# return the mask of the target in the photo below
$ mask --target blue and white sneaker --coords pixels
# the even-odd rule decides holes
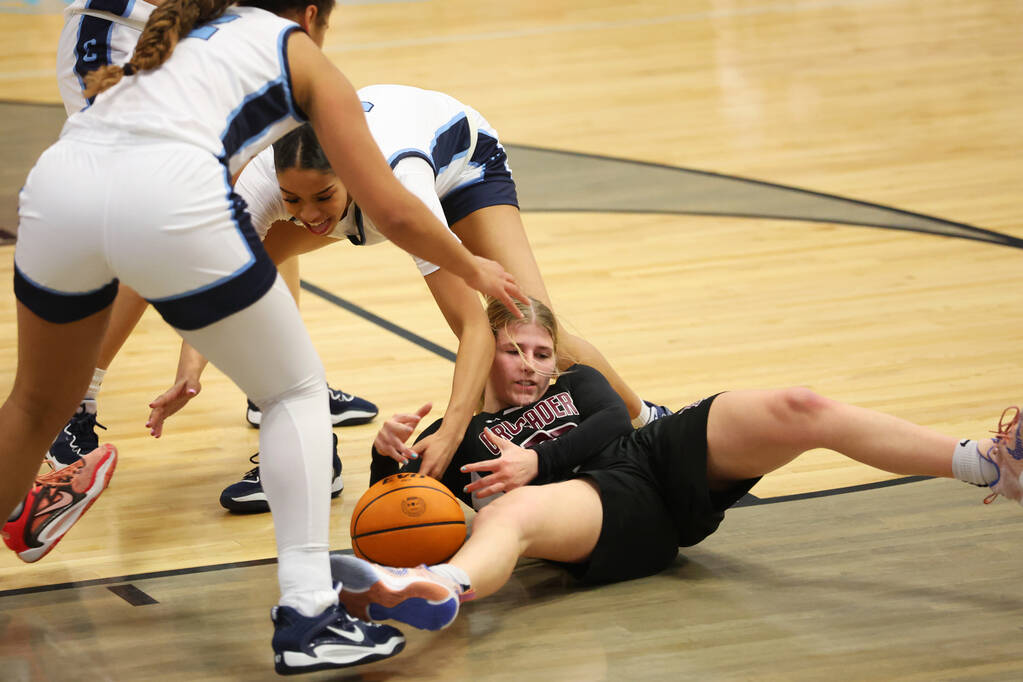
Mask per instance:
[[[391,626],[367,623],[351,617],[342,607],[332,606],[318,616],[306,617],[291,607],[277,605],[270,611],[275,630],[272,640],[276,673],[284,675],[297,674],[333,668],[340,668],[368,663],[396,655],[404,648],[405,638],[399,630]]]
[[[269,506],[261,482],[259,465],[245,473],[242,480],[229,486],[223,490],[220,499],[220,504],[229,511],[235,513],[264,513],[269,511]],[[333,433],[333,477],[331,485],[331,498],[337,497],[343,490],[342,466],[338,453],[338,436]],[[251,462],[256,463],[259,453],[257,452],[250,457]]]
[[[328,386],[329,402],[332,426],[347,426],[364,424],[373,420],[377,415],[379,411],[376,405],[369,401],[354,395],[333,389]],[[259,428],[261,423],[261,409],[250,400],[247,402],[246,419],[254,428]]]
[[[472,599],[472,593],[450,579],[423,566],[416,568],[392,568],[378,565],[353,556],[340,554],[331,556],[332,581],[340,583],[339,598],[342,605],[354,615],[365,620],[374,621],[393,619],[420,629],[431,630],[443,629],[456,619],[460,602]]]
[[[646,423],[648,424],[666,416],[673,414],[672,410],[664,406],[657,405],[649,401],[643,400],[644,404],[648,406],[650,410],[650,415]]]
[[[93,399],[87,399],[82,401],[75,413],[54,440],[45,456],[45,460],[54,471],[58,471],[80,460],[82,456],[96,450],[99,446],[98,437],[95,430],[97,427],[106,430],[105,426],[97,422],[97,401]]]

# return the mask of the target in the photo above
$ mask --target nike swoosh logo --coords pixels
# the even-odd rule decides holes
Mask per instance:
[[[335,634],[356,643],[363,643],[366,639],[365,633],[362,631],[357,629],[353,632],[336,628],[328,625],[326,629]]]
[[[59,498],[54,500],[52,503],[44,508],[37,510],[34,516],[38,517],[48,513],[55,513],[62,509],[71,505],[75,498],[68,492],[62,490],[58,492]]]
[[[965,439],[961,441],[960,441],[959,445],[962,447],[964,447],[968,445],[969,441],[969,439]]]

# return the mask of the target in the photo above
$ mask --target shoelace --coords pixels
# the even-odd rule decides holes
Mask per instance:
[[[995,438],[1002,441],[1008,442],[1010,433],[1016,426],[1020,419],[1020,408],[1013,406],[1005,409],[1000,417],[998,430],[995,434]],[[1007,422],[1007,415],[1012,414],[1012,416]]]
[[[36,484],[46,487],[53,486],[58,486],[64,484],[69,484],[83,466],[80,459],[78,462],[58,470],[41,475],[36,478]]]
[[[1010,433],[1016,426],[1020,419],[1021,413],[1018,407],[1012,406],[1005,409],[1000,417],[997,431],[992,432],[996,441],[993,445],[989,453],[997,447],[999,441],[1008,443]],[[993,492],[983,499],[984,504],[990,504],[998,497],[999,493]],[[997,465],[991,457],[984,457]],[[1011,414],[1011,419],[1006,417]],[[999,466],[999,475],[1001,473]],[[1009,456],[1013,456],[1010,452]]]
[[[250,462],[256,464],[256,466],[250,470],[243,476],[243,480],[254,480],[258,479],[259,473],[259,467],[257,459],[258,459],[259,451],[250,456]]]
[[[65,430],[72,435],[76,442],[86,442],[96,438],[96,444],[92,447],[98,446],[98,439],[95,435],[94,430],[97,427],[104,430],[108,428],[99,423],[95,414],[87,412],[74,414]],[[76,450],[79,455],[84,454],[80,446],[70,445],[71,449]]]
[[[338,390],[330,389],[328,386],[328,392],[331,400],[341,402],[350,402],[353,398],[353,396]]]

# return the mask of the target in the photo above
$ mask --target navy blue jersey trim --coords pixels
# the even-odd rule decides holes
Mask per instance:
[[[234,222],[245,239],[253,258],[243,267],[231,275],[200,289],[171,297],[159,299],[148,299],[170,326],[183,330],[194,330],[207,326],[244,309],[258,300],[270,289],[276,279],[277,270],[263,247],[253,226],[244,201],[240,196],[232,192],[230,197]]]
[[[224,150],[221,159],[223,163],[227,164],[248,145],[265,133],[269,127],[292,114],[288,101],[287,88],[280,79],[266,85],[259,91],[249,96],[230,116],[229,121],[221,138]]]
[[[297,26],[286,28],[282,33],[279,42],[279,50],[281,66],[284,77],[284,81],[287,98],[289,102],[294,116],[301,121],[308,121],[307,115],[294,98],[292,78],[288,56],[288,40],[293,32],[302,30]]]
[[[50,289],[29,280],[15,264],[14,273],[14,292],[18,300],[39,317],[51,323],[63,324],[78,321],[98,312],[109,306],[116,296],[119,284],[117,278],[93,291],[81,293],[66,293]]]
[[[356,235],[348,234],[347,237],[352,244],[358,246],[366,245],[366,240],[364,226],[364,219],[362,211],[357,205],[354,205],[354,221],[358,234]]]
[[[434,172],[434,177],[439,173],[433,159],[421,150],[415,149],[403,149],[393,155],[388,161],[393,171],[401,160],[408,158],[421,158],[429,163]]]
[[[114,15],[124,17],[128,17],[133,9],[134,5],[134,0],[89,0],[86,4],[86,9],[95,11],[104,12]]]
[[[439,174],[455,160],[466,155],[472,143],[470,126],[466,114],[462,113],[438,129],[431,144],[430,151],[433,160],[436,173]]]
[[[80,85],[84,90],[84,76],[89,73],[111,63],[111,38],[114,22],[108,19],[82,14],[75,46],[75,62],[74,69]],[[95,98],[91,97],[87,99],[88,104],[92,104]]]

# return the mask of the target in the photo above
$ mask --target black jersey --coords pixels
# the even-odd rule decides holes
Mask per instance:
[[[462,490],[471,480],[470,476],[459,471],[464,464],[497,458],[500,451],[486,440],[484,433],[485,428],[521,447],[534,450],[538,455],[538,474],[530,484],[536,485],[566,480],[582,469],[599,466],[599,460],[614,456],[614,449],[605,447],[633,429],[625,404],[598,371],[585,365],[573,365],[562,374],[540,399],[524,407],[509,408],[499,413],[480,412],[471,419],[463,439],[441,481],[454,493],[471,506],[477,506]],[[391,460],[374,453],[372,477],[373,482],[396,470]],[[438,419],[420,434],[417,441],[435,432],[443,421]],[[419,462],[411,462],[405,470],[417,470]]]

